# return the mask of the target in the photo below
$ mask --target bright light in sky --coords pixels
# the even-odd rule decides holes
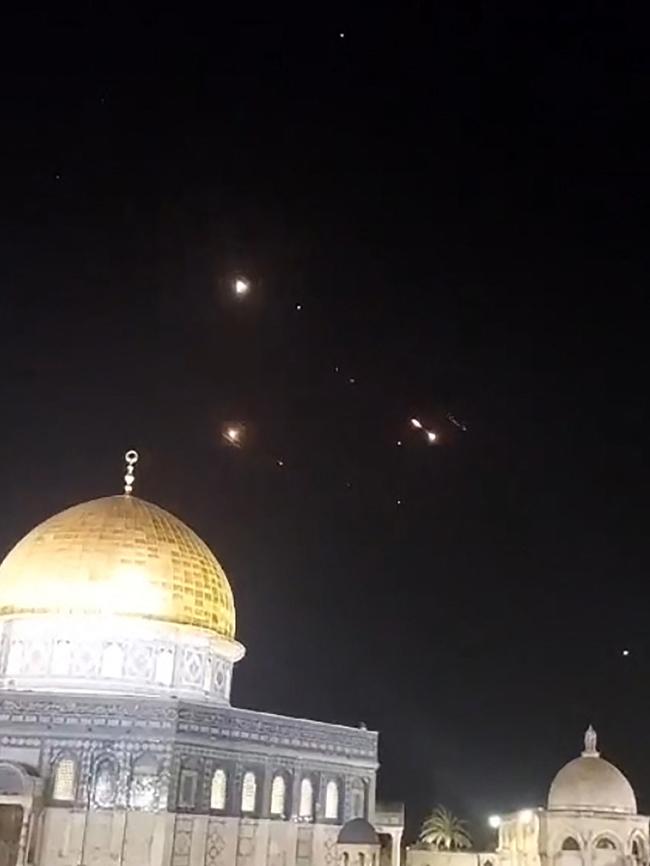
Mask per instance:
[[[520,811],[518,816],[519,822],[523,824],[529,824],[533,817],[533,813],[531,809],[525,809]]]
[[[416,418],[411,418],[410,422],[413,427],[417,429],[422,429],[422,423]]]
[[[427,435],[428,442],[431,443],[435,442],[437,438],[437,434],[431,431],[427,431],[426,435]]]
[[[501,823],[501,817],[498,815],[491,815],[488,819],[488,823],[491,828],[496,829],[500,827]]]
[[[242,277],[237,277],[234,282],[234,286],[235,294],[239,296],[247,294],[250,289],[250,284],[248,280]]]
[[[228,424],[224,429],[222,435],[227,444],[239,447],[242,443],[243,439],[244,429],[241,424]]]

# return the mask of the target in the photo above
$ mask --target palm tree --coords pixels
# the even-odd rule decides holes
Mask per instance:
[[[444,806],[438,805],[424,821],[418,839],[429,846],[438,850],[456,850],[471,848],[471,839],[466,827],[466,822],[457,817]]]

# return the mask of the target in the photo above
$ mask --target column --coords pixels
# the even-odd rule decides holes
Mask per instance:
[[[401,856],[401,842],[402,830],[400,830],[391,832],[392,843],[391,866],[400,866]]]

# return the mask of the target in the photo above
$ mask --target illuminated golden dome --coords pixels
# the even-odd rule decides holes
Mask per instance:
[[[0,614],[47,613],[114,614],[207,628],[232,641],[235,631],[235,610],[232,592],[224,571],[205,543],[179,519],[157,506],[134,497],[121,495],[98,499],[74,506],[46,520],[25,536],[10,552],[0,565]]]

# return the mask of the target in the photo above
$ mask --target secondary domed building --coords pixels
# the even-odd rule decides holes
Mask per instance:
[[[581,755],[568,763],[557,773],[550,786],[546,808],[523,810],[500,819],[497,853],[501,866],[600,866],[648,866],[648,816],[638,815],[635,794],[629,782],[619,769],[599,755],[595,730],[590,726],[585,735],[585,747]]]
[[[337,841],[341,866],[379,866],[380,840],[374,827],[364,818],[359,817],[350,820],[340,830]]]
[[[597,749],[596,731],[590,726],[585,735],[585,746],[582,754],[561,768],[551,783],[545,808],[526,808],[510,814],[490,817],[491,826],[498,829],[496,851],[437,851],[420,844],[407,849],[406,866],[649,866],[649,818],[638,814],[635,794],[629,782],[620,770],[601,756]]]
[[[224,571],[205,543],[175,515],[131,495],[133,476],[129,468],[125,495],[98,499],[68,508],[34,528],[10,551],[0,566],[0,865],[13,866],[333,866],[339,859],[337,841],[340,827],[355,817],[376,821],[375,792],[377,767],[377,732],[235,708],[229,705],[233,668],[245,653],[235,636],[236,616],[232,590]],[[385,815],[388,861],[397,853],[404,822]]]

